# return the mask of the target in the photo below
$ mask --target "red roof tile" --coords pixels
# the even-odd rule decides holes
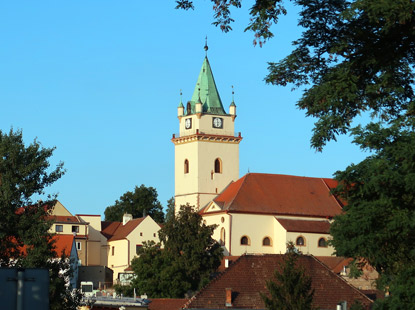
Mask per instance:
[[[313,221],[301,220],[281,219],[277,219],[277,220],[284,228],[287,232],[291,232],[314,233],[322,233],[329,234],[330,224],[328,221]]]
[[[232,299],[233,308],[244,309],[264,309],[264,304],[259,293],[267,293],[266,286],[266,281],[272,279],[274,272],[282,261],[283,255],[271,254],[265,255],[246,255],[242,256],[236,261],[223,273],[216,278],[190,300],[186,307],[190,309],[225,309],[225,291],[227,287],[232,289]],[[369,308],[372,302],[369,298],[335,274],[323,264],[312,256],[304,255],[299,257],[297,263],[304,268],[306,272],[312,279],[312,287],[314,290],[313,306],[325,309],[336,309],[337,304],[341,301],[347,301],[348,305],[353,304],[355,300],[360,301],[365,307]]]
[[[49,220],[52,220],[57,223],[73,223],[80,224],[80,220],[75,216],[57,216],[53,215],[48,217]]]
[[[214,200],[222,209],[231,212],[242,212],[246,213],[292,215],[323,217],[332,217],[340,213],[343,208],[336,198],[330,195],[330,188],[334,186],[336,180],[317,178],[303,177],[284,175],[250,173],[231,184],[221,193]]]
[[[158,299],[151,299],[151,303],[149,305],[148,310],[180,310],[188,300],[189,299],[176,299],[160,298]]]
[[[56,235],[51,238],[55,241],[54,246],[55,244],[55,250],[59,258],[62,254],[62,250],[67,257],[69,257],[70,256],[73,245],[74,240],[74,236],[72,235]]]
[[[102,234],[109,239],[108,240],[108,241],[112,241],[124,239],[146,218],[138,218],[129,221],[124,225],[123,226],[121,222],[102,222],[101,224]]]
[[[316,256],[317,259],[323,263],[335,273],[338,274],[343,271],[343,266],[348,266],[353,259],[351,258],[340,257],[332,256]]]

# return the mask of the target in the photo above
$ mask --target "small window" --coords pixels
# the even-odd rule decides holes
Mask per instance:
[[[63,232],[63,225],[55,225],[55,232]]]
[[[273,245],[271,243],[271,239],[269,237],[265,237],[262,242],[263,246],[269,246]]]
[[[153,237],[156,237],[156,233],[153,233]]]
[[[243,245],[250,245],[250,241],[248,237],[247,236],[243,236],[241,239],[240,244]]]
[[[116,255],[115,254],[115,248],[116,247],[112,246],[112,256]]]
[[[77,250],[81,250],[82,249],[81,246],[81,242],[76,242],[76,248]]]
[[[143,234],[144,233],[140,232],[140,236],[143,236]]]
[[[142,247],[142,245],[136,245],[136,254],[138,255],[139,254]]]
[[[222,226],[220,234],[220,245],[224,246],[225,244],[225,230]]]
[[[187,115],[190,115],[191,113],[191,104],[189,101],[187,104]]]
[[[222,163],[220,159],[221,158],[216,158],[218,159],[215,159],[214,165],[214,169],[215,173],[222,173]]]
[[[327,240],[324,238],[320,238],[318,241],[318,247],[325,247],[329,246],[327,244]]]
[[[189,161],[186,159],[184,162],[184,173],[187,174],[189,173]]]
[[[305,244],[305,239],[301,236],[297,238],[296,241],[296,245],[299,246],[304,246]]]
[[[79,226],[72,226],[72,232],[75,233],[79,233]]]

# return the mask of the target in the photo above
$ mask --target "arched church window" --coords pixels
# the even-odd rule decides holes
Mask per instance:
[[[214,165],[214,169],[215,173],[222,173],[222,163],[220,158],[216,158],[218,159],[215,159]]]
[[[271,243],[271,239],[269,237],[265,237],[263,240],[262,244],[264,245],[262,246],[269,246],[273,245]]]
[[[224,246],[225,244],[225,230],[222,226],[220,234],[220,245]]]
[[[326,239],[322,237],[322,239],[321,237],[318,241],[318,247],[327,247],[328,245],[327,246],[327,241]]]
[[[249,237],[245,236],[243,236],[240,241],[240,244],[243,245],[250,245],[250,241]]]
[[[184,172],[185,174],[189,173],[189,161],[186,159],[185,158],[184,165]]]
[[[304,237],[301,236],[297,238],[296,241],[296,245],[299,246],[303,246],[305,245],[305,241]]]

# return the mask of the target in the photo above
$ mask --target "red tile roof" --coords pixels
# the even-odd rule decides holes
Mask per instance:
[[[189,299],[176,299],[160,298],[158,299],[151,299],[151,303],[149,305],[148,310],[180,310],[188,300]]]
[[[55,250],[59,258],[60,257],[62,256],[62,250],[67,257],[69,257],[70,256],[73,245],[74,240],[74,236],[72,235],[56,235],[51,238],[55,241],[54,246],[55,244]]]
[[[49,220],[52,220],[57,223],[71,223],[82,224],[79,219],[75,216],[57,216],[53,215],[48,217]]]
[[[343,266],[348,266],[353,259],[351,258],[340,257],[332,256],[316,256],[317,259],[323,263],[335,273],[338,274],[343,271]]]
[[[287,219],[277,219],[277,220],[284,228],[287,232],[291,232],[314,233],[320,233],[329,234],[330,224],[328,221],[295,220]]]
[[[273,254],[267,254],[265,255],[246,255],[242,256],[225,271],[212,281],[192,298],[186,306],[189,309],[225,309],[225,291],[227,287],[232,289],[232,299],[233,308],[242,309],[264,309],[264,304],[259,293],[267,293],[265,282],[273,278],[274,271],[282,261],[283,255]],[[369,298],[353,287],[312,256],[304,255],[299,257],[297,263],[304,268],[306,272],[312,279],[312,287],[314,291],[313,305],[322,309],[336,309],[337,304],[341,301],[347,301],[348,305],[353,304],[355,300],[360,301],[368,309],[372,303]]]
[[[252,173],[248,173],[247,175],[232,183],[219,195],[213,201],[224,210],[230,212],[237,212],[263,214],[270,214],[289,215],[323,217],[332,217],[339,214],[342,210],[342,206],[336,198],[329,193],[331,189],[337,181],[329,179],[283,175]],[[206,208],[201,211],[203,214]]]
[[[112,241],[124,239],[146,218],[138,218],[129,221],[124,225],[123,226],[121,222],[103,222],[101,223],[101,227],[102,231],[101,232],[104,236],[108,238],[108,241]]]

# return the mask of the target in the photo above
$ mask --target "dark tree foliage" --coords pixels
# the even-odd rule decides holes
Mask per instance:
[[[49,270],[50,280],[50,288],[49,301],[51,309],[75,309],[79,301],[79,295],[72,295],[66,286],[66,277],[71,273],[70,264],[66,258],[56,259],[58,256],[54,249],[54,243],[49,232],[52,223],[46,219],[52,210],[56,197],[47,196],[47,203],[33,202],[33,196],[40,197],[45,195],[45,189],[56,181],[64,174],[63,163],[58,163],[56,167],[50,167],[49,159],[52,155],[55,148],[43,148],[36,140],[27,147],[23,140],[22,132],[10,130],[8,134],[0,131],[0,263],[0,267],[45,268]]]
[[[174,196],[167,201],[167,206],[165,216],[165,222],[167,222],[173,219],[175,215],[175,201]]]
[[[146,293],[151,297],[182,298],[189,292],[193,292],[199,289],[207,283],[211,275],[219,266],[223,256],[221,246],[211,237],[216,226],[207,226],[202,223],[202,217],[189,206],[182,206],[180,210],[176,216],[170,218],[159,232],[161,244],[150,243],[143,246],[140,256],[132,260],[132,267],[135,274],[135,278],[132,284],[140,294]]]
[[[388,298],[384,303],[390,306],[392,302],[402,309],[408,309],[413,307],[413,299],[410,305],[404,303],[410,298],[403,299],[397,304],[397,299],[414,289],[414,281],[405,284],[406,273],[415,270],[415,233],[415,140],[414,123],[408,123],[404,124],[396,122],[391,126],[385,128],[377,124],[371,124],[364,128],[357,127],[353,130],[354,140],[363,150],[369,150],[374,153],[359,164],[347,167],[345,171],[337,172],[335,176],[341,182],[335,193],[342,196],[348,203],[344,208],[345,213],[336,217],[331,227],[332,241],[338,255],[365,259],[363,263],[369,263],[381,274],[380,285],[389,288],[390,295],[394,298]]]
[[[267,281],[266,286],[269,294],[260,294],[265,303],[266,309],[273,310],[304,310],[313,309],[312,305],[314,292],[311,286],[312,282],[310,277],[307,276],[303,268],[296,263],[299,255],[295,249],[294,245],[291,243],[287,245],[287,252],[284,256],[283,261],[274,272],[274,279]]]
[[[265,80],[271,84],[285,86],[289,84],[294,85],[294,89],[300,87],[304,90],[302,98],[298,101],[298,107],[306,111],[306,115],[317,118],[311,143],[314,148],[321,150],[328,141],[335,140],[337,135],[349,132],[353,120],[363,112],[369,112],[377,119],[389,121],[404,117],[412,117],[415,113],[414,98],[415,30],[415,2],[407,0],[357,0],[353,1],[341,0],[293,0],[292,2],[301,8],[299,23],[304,30],[301,37],[293,42],[294,50],[282,60],[269,63],[269,73]],[[250,12],[251,21],[246,30],[253,30],[256,38],[260,43],[272,37],[271,27],[285,11],[282,0],[255,0]],[[211,0],[214,4],[215,22],[224,32],[231,29],[229,25],[233,21],[230,15],[230,7],[240,8],[242,0]],[[193,8],[192,0],[176,0],[177,7],[185,9]]]
[[[140,188],[136,185],[133,192],[129,191],[122,195],[119,200],[116,200],[114,205],[106,208],[104,212],[106,221],[122,221],[123,216],[125,213],[132,214],[133,218],[139,218],[148,215],[152,217],[156,222],[161,223],[164,221],[164,215],[161,204],[158,200],[158,194],[156,189],[152,187],[147,187],[141,184]]]

